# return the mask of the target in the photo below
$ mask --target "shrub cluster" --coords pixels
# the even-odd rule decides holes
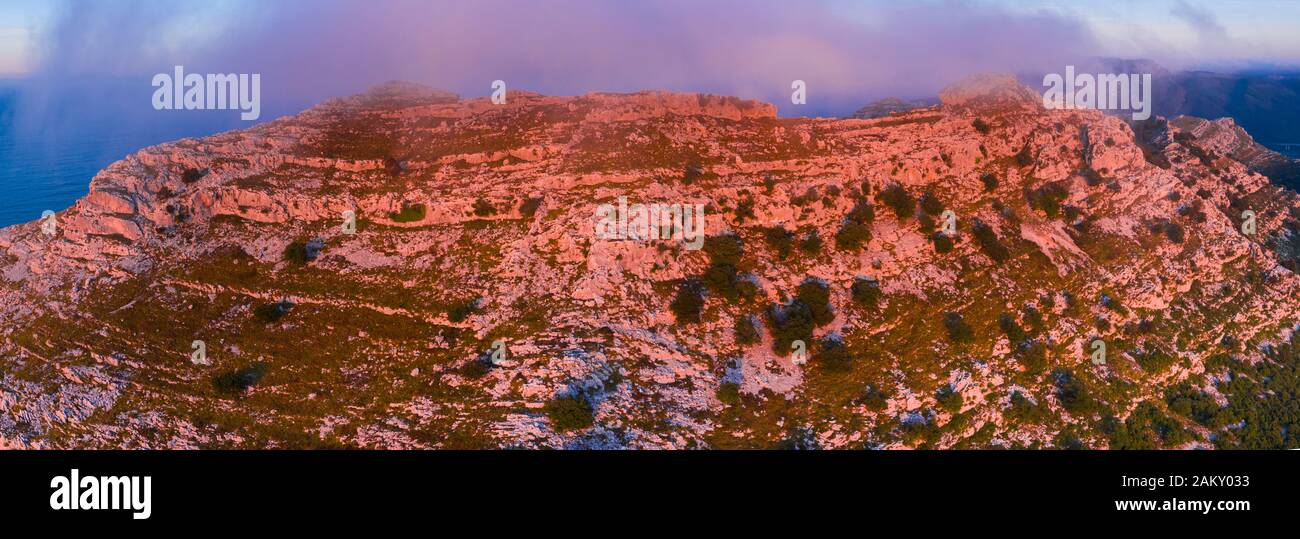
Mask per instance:
[[[950,340],[956,343],[964,343],[973,341],[974,337],[972,329],[964,320],[960,313],[950,311],[945,313],[943,320],[944,326],[948,333]]]
[[[898,219],[904,219],[910,217],[914,214],[916,206],[916,201],[908,191],[900,184],[896,182],[891,182],[876,195],[876,199],[892,209]]]
[[[1001,242],[998,238],[992,227],[980,220],[975,218],[971,231],[983,251],[992,259],[999,262],[1004,261],[1010,258],[1010,252]]]

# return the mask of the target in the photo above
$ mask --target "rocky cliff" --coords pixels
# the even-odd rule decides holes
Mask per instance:
[[[97,174],[86,197],[56,216],[52,235],[35,222],[1,230],[0,444],[12,447],[362,447],[395,448],[516,447],[1296,447],[1291,381],[1297,360],[1289,342],[1300,316],[1296,197],[1196,131],[1152,147],[1119,119],[1088,110],[1043,110],[1035,94],[1006,77],[976,77],[942,92],[943,104],[872,119],[785,119],[769,104],[718,96],[651,92],[554,97],[513,91],[504,105],[396,82],[246,130],[145,148]],[[673,240],[610,240],[595,235],[596,210],[623,197],[633,204],[704,204],[704,250]]]

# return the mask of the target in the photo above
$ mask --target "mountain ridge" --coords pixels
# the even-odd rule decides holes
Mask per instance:
[[[554,97],[512,91],[505,105],[402,86],[346,97],[249,129],[148,147],[96,174],[90,194],[57,216],[58,234],[49,239],[34,222],[0,229],[4,338],[0,368],[0,440],[21,447],[1020,447],[1230,446],[1259,443],[1245,434],[1178,413],[1165,392],[1189,383],[1188,395],[1215,401],[1226,422],[1245,389],[1224,390],[1214,381],[1247,365],[1275,363],[1299,315],[1292,249],[1296,198],[1213,147],[1174,140],[1148,155],[1127,123],[1092,110],[1044,111],[1034,93],[1007,76],[982,76],[944,90],[942,104],[876,119],[777,118],[772,105],[721,96],[651,92]],[[646,203],[706,203],[704,252],[669,242],[606,241],[593,237],[593,208],[620,196]],[[1088,345],[1098,338],[1111,345],[1106,365],[1091,365]],[[1254,237],[1237,232],[1245,208],[1260,216]],[[801,365],[783,345],[804,339],[811,357]],[[957,234],[941,235],[943,209],[956,213]],[[194,340],[203,340],[209,364],[192,362]],[[344,211],[357,212],[356,234],[343,233]],[[509,350],[503,360],[491,360],[498,341]]]

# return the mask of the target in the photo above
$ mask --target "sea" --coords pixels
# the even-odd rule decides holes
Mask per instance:
[[[155,111],[151,104],[153,87],[136,79],[120,81],[68,82],[52,90],[48,84],[37,85],[26,81],[0,80],[0,227],[38,220],[44,210],[61,211],[88,193],[90,183],[95,174],[114,162],[142,149],[160,143],[250,127],[256,123],[239,120],[239,111]],[[275,110],[268,110],[264,103],[261,122],[303,110],[308,105],[275,106]]]

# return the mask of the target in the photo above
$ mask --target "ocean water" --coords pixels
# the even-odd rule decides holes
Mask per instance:
[[[38,219],[44,210],[62,210],[87,193],[90,181],[96,172],[133,151],[158,142],[150,138],[121,133],[109,128],[90,128],[74,133],[20,134],[11,129],[0,127],[0,227]]]
[[[50,84],[37,87],[33,83],[0,80],[0,227],[37,220],[44,210],[61,211],[86,194],[95,174],[112,163],[148,146],[189,137],[199,137],[229,130],[250,127],[256,123],[240,121],[237,111],[155,111],[151,105],[152,87],[144,80],[131,79],[119,81],[74,81],[51,88]],[[294,113],[307,107],[302,103],[267,107],[265,98],[260,121],[268,121],[280,114]]]

